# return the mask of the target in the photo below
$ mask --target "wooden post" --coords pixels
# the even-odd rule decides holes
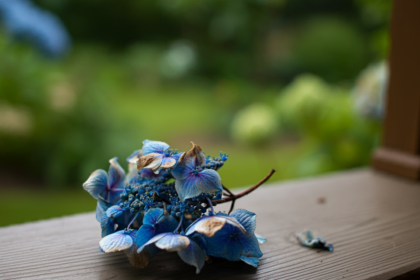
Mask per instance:
[[[386,114],[383,125],[382,146],[375,151],[373,155],[372,164],[374,168],[415,180],[420,180],[420,36],[419,32],[420,28],[420,0],[394,0],[393,5],[391,28],[391,48],[389,61],[390,71],[389,88],[388,86],[386,105]]]

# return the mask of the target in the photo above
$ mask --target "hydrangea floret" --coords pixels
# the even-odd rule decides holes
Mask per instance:
[[[153,256],[163,251],[176,252],[184,262],[195,267],[198,274],[210,256],[226,259],[230,261],[242,261],[256,268],[263,254],[258,246],[267,240],[256,234],[256,214],[247,210],[239,209],[232,211],[236,200],[256,189],[272,176],[274,169],[260,182],[243,192],[235,195],[223,185],[218,171],[228,159],[228,155],[222,152],[218,158],[205,155],[200,147],[191,141],[192,147],[189,151],[180,153],[176,150],[171,150],[169,145],[163,142],[144,140],[142,150],[137,150],[127,158],[128,166],[127,176],[115,157],[111,159],[109,171],[99,170],[94,171],[82,187],[97,200],[96,217],[101,226],[101,238],[98,249],[103,253],[123,251],[132,265],[138,268],[145,268]],[[215,212],[214,205],[231,202],[229,213]]]

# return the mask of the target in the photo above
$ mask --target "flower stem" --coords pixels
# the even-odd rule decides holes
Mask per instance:
[[[227,194],[223,193],[223,195],[230,197],[235,195],[226,187],[222,184],[223,189],[229,193]],[[234,207],[236,199],[233,199],[231,205],[230,209],[228,213],[229,214],[231,213]]]
[[[274,174],[275,170],[273,168],[270,173],[264,178],[259,182],[252,187],[238,194],[230,196],[226,198],[217,200],[213,200],[213,203],[218,203],[216,204],[224,203],[238,199],[250,193],[256,189],[264,183]],[[232,206],[231,208],[233,208]]]
[[[211,209],[211,216],[214,212],[214,209],[211,201],[207,196],[206,198],[208,202],[208,207],[212,208]]]
[[[127,230],[131,228],[130,227],[134,221],[135,221],[138,216],[140,212],[139,210],[137,213],[131,221],[127,227]]]
[[[180,221],[177,227],[174,231],[174,233],[177,232],[183,223],[183,219],[184,215],[182,212]]]
[[[226,187],[222,184],[223,190],[224,188],[225,192],[226,190],[229,195],[227,196],[234,196],[234,194]]]
[[[236,199],[233,199],[231,205],[230,209],[229,210],[228,214],[230,214],[234,208]]]
[[[168,215],[169,214],[167,210],[167,206],[166,202],[162,201],[164,211],[164,215]]]

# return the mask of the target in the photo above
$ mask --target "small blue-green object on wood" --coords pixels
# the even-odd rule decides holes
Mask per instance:
[[[331,252],[334,250],[332,244],[329,244],[324,241],[323,238],[318,238],[320,237],[314,238],[312,232],[313,231],[308,230],[308,231],[304,232],[306,231],[296,234],[296,236],[301,245],[305,246],[310,248],[327,250]]]

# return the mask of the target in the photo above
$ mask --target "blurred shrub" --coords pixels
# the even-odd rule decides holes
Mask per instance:
[[[196,61],[196,56],[195,51],[191,43],[184,41],[177,41],[173,43],[165,53],[161,62],[161,72],[165,77],[170,78],[178,78],[186,75],[189,70],[193,67]]]
[[[353,79],[357,74],[368,62],[368,54],[366,44],[366,40],[360,32],[345,20],[326,17],[320,17],[309,20],[303,25],[299,35],[297,36],[295,44],[295,56],[301,68],[316,75],[320,76],[330,82],[340,81],[347,79]]]
[[[247,144],[253,146],[260,146],[268,142],[276,134],[277,128],[276,116],[273,110],[267,105],[255,103],[239,111],[236,115],[233,121],[231,130],[232,136],[237,142]]]
[[[62,19],[72,35],[76,43],[93,44],[117,51],[123,51],[139,44],[156,47],[158,52],[144,49],[144,54],[153,52],[153,57],[159,53],[152,69],[159,65],[164,65],[164,76],[173,79],[187,73],[214,80],[225,79],[244,79],[261,82],[288,82],[296,75],[307,72],[313,73],[329,81],[337,81],[343,79],[352,79],[366,65],[370,58],[377,56],[378,48],[373,49],[372,53],[367,52],[366,46],[377,31],[382,30],[386,23],[379,21],[374,25],[364,21],[360,15],[365,14],[368,4],[359,4],[360,0],[344,0],[340,1],[328,0],[233,0],[229,1],[211,0],[194,1],[190,0],[174,0],[144,1],[130,0],[119,2],[116,10],[115,1],[109,0],[32,0],[41,6],[56,13]],[[387,17],[388,9],[379,9],[375,16]],[[182,46],[178,42],[189,42]]]
[[[371,151],[377,143],[380,131],[380,124],[361,117],[354,109],[355,100],[348,89],[329,85],[320,79],[313,76],[304,75],[299,77],[281,93],[277,101],[277,108],[282,110],[283,118],[291,122],[289,126],[296,124],[297,131],[295,131],[300,137],[304,148],[302,154],[295,162],[295,176],[306,176],[331,171],[351,168],[369,164]],[[288,111],[282,108],[295,108]]]
[[[275,105],[285,129],[306,131],[307,130],[312,130],[314,122],[319,122],[322,115],[322,109],[329,95],[330,90],[329,85],[316,76],[309,74],[304,74],[299,76],[283,90]]]
[[[21,172],[28,180],[33,179],[46,181],[57,186],[67,183],[81,180],[86,174],[87,165],[86,158],[101,158],[103,131],[107,124],[106,111],[101,100],[104,96],[95,96],[87,91],[79,91],[76,82],[62,71],[62,65],[45,61],[38,54],[24,46],[10,43],[4,36],[0,36],[0,156],[2,160],[1,166],[9,170],[14,168],[18,170],[25,169]]]
[[[293,135],[298,136],[298,144],[300,148],[294,160],[289,163],[289,177],[298,177],[351,168],[365,165],[369,163],[372,149],[376,146],[380,131],[380,124],[362,117],[354,108],[355,100],[349,89],[330,85],[315,75],[305,74],[298,77],[290,84],[282,90],[275,103],[276,114],[269,106],[260,104],[253,104],[237,113],[233,121],[231,130],[233,138],[238,142],[261,147],[268,142],[279,136],[284,139]],[[278,122],[273,120],[277,116]]]
[[[393,1],[389,0],[355,0],[355,4],[356,3],[360,12],[359,12],[362,24],[364,25],[372,31],[371,35],[369,39],[371,49],[375,55],[374,60],[382,59],[386,59],[388,55],[389,47],[389,26]]]

